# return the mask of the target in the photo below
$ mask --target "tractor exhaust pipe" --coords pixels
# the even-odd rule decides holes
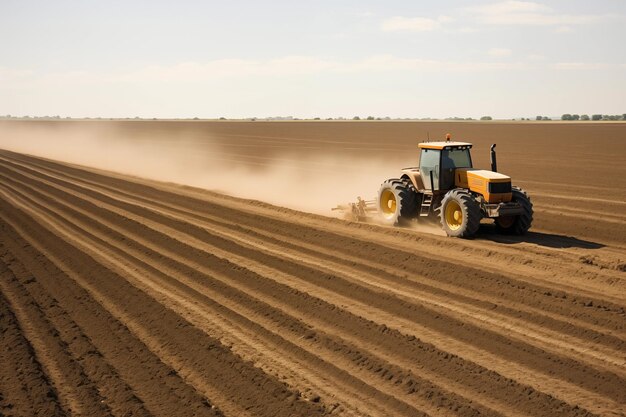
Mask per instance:
[[[496,172],[497,172],[497,163],[496,154],[495,150],[496,144],[492,144],[490,148],[490,157],[491,167],[491,171]]]

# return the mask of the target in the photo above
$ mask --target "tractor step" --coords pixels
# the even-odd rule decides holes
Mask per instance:
[[[423,194],[422,201],[420,208],[419,216],[422,217],[427,217],[430,213],[430,209],[432,205],[433,199],[433,194]]]

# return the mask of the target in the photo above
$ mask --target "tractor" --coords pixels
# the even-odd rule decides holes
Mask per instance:
[[[434,142],[424,142],[419,144],[420,153],[419,166],[402,169],[400,178],[390,179],[381,184],[376,203],[382,222],[389,225],[402,225],[413,219],[427,218],[438,219],[447,236],[466,238],[472,237],[478,230],[482,218],[493,218],[497,229],[503,233],[520,235],[526,233],[530,227],[533,219],[533,206],[527,193],[519,187],[512,186],[510,177],[497,172],[495,144],[491,145],[491,171],[473,168],[470,150],[472,143],[451,141],[448,133],[446,141]]]
[[[472,143],[451,141],[448,133],[445,141],[427,142],[419,143],[420,155],[419,166],[402,169],[400,177],[387,180],[380,187],[377,200],[363,200],[359,197],[356,203],[338,206],[333,210],[343,210],[351,220],[362,221],[370,219],[372,214],[377,212],[380,221],[385,224],[395,226],[428,219],[438,221],[448,237],[471,238],[478,231],[482,218],[493,218],[498,232],[519,235],[526,233],[531,226],[533,218],[533,206],[527,193],[519,187],[512,186],[510,177],[497,172],[495,144],[491,146],[491,170],[474,169],[470,151]]]

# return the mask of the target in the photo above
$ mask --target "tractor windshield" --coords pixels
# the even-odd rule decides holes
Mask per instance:
[[[440,150],[430,149],[422,149],[420,159],[420,174],[423,179],[424,183],[426,189],[431,189],[431,174],[432,176],[432,182],[433,190],[439,189],[438,185],[439,183],[439,168],[441,152]]]
[[[451,148],[453,149],[444,149],[442,155],[442,165],[443,169],[466,168],[471,168],[472,164],[469,149]]]

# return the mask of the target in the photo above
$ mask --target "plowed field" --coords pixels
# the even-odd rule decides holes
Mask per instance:
[[[475,240],[450,239],[435,233],[356,223],[189,187],[63,163],[10,151],[0,151],[0,415],[312,416],[329,414],[363,416],[474,416],[478,415],[547,416],[626,416],[626,160],[624,125],[605,125],[610,132],[588,139],[581,125],[500,125],[498,133],[478,124],[459,124],[467,139],[483,146],[508,129],[521,129],[529,140],[521,146],[503,139],[499,144],[499,161],[528,191],[535,204],[535,229],[526,237],[502,237],[486,224]],[[311,124],[214,124],[213,138],[226,138],[219,149],[240,145],[237,161],[250,164],[256,158],[285,158],[283,154],[264,145],[290,142],[290,156],[297,152],[348,154],[364,157],[409,147],[410,124],[377,124],[378,133],[362,127],[368,124],[324,124],[311,134]],[[153,125],[141,129],[160,131],[161,139],[185,124]],[[350,146],[333,144],[343,128],[353,132]],[[385,129],[397,129],[380,151],[373,146]],[[450,128],[432,123],[430,135]],[[410,158],[397,155],[388,159],[395,164]],[[550,129],[560,133],[549,143]],[[140,123],[130,124],[123,129],[137,129]]]

